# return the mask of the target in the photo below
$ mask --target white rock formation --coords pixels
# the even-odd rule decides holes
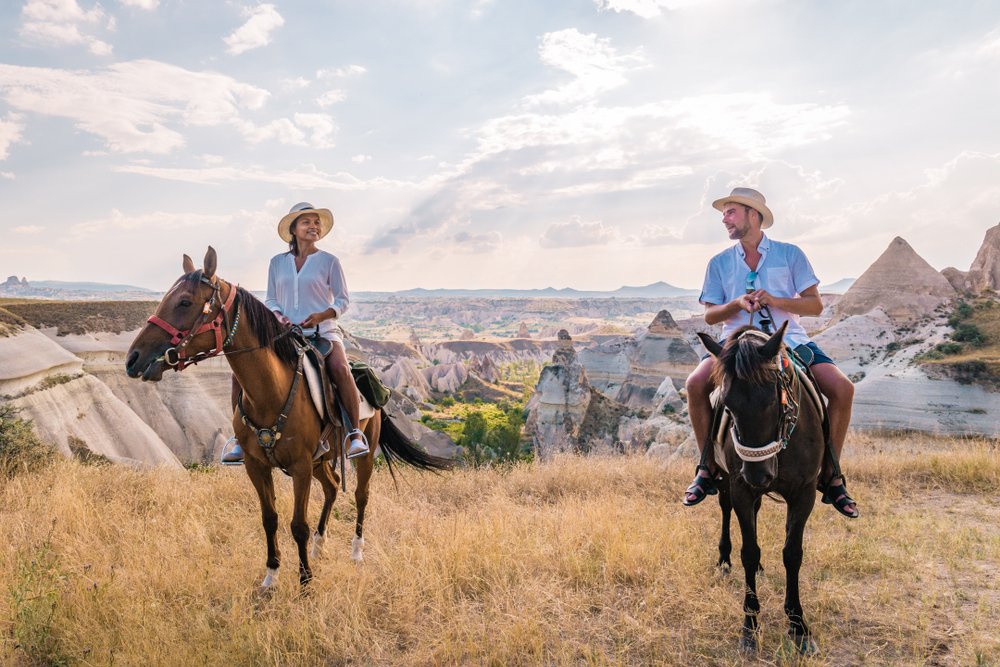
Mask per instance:
[[[946,278],[919,256],[905,240],[897,236],[878,259],[862,275],[832,308],[839,317],[865,314],[877,307],[882,309],[891,319],[901,321],[913,321],[930,313],[956,296],[955,290]]]
[[[387,368],[379,373],[382,380],[386,385],[402,394],[413,401],[421,403],[427,402],[430,398],[432,389],[423,371],[419,369],[414,361],[408,358],[399,358]]]
[[[982,245],[965,277],[965,288],[974,293],[978,293],[987,289],[1000,292],[1000,223],[987,231]]]
[[[49,376],[63,374],[72,376],[83,372],[83,360],[61,347],[36,329],[27,328],[19,333],[0,339],[0,396],[5,395],[12,396],[35,386]]]

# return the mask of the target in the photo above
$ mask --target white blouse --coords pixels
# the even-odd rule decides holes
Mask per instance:
[[[268,284],[265,305],[274,312],[283,314],[294,324],[300,323],[313,313],[320,312],[332,307],[336,318],[340,318],[349,306],[349,296],[342,267],[338,257],[321,250],[305,257],[305,262],[300,271],[296,271],[295,256],[288,252],[274,256],[270,261],[268,273]],[[320,335],[333,332],[337,326],[332,319],[321,322],[319,326]],[[307,336],[315,332],[315,328],[303,329]]]

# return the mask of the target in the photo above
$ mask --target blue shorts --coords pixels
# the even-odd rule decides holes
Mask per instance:
[[[794,351],[808,367],[826,363],[835,365],[835,361],[823,352],[815,342],[811,342],[795,347]],[[707,353],[700,358],[703,360],[709,358],[711,355]],[[722,340],[719,344],[724,344],[726,340]]]

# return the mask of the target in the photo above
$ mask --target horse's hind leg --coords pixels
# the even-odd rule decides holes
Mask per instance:
[[[803,539],[804,529],[815,502],[815,495],[810,485],[803,494],[788,503],[786,523],[786,539],[783,551],[783,560],[786,573],[786,592],[784,609],[789,621],[789,635],[798,651],[803,654],[813,655],[818,649],[804,620],[799,593],[799,573],[803,557]]]
[[[318,524],[313,536],[313,541],[310,556],[315,559],[321,554],[325,540],[325,533],[328,520],[337,495],[338,475],[333,469],[330,461],[323,461],[313,469],[313,475],[321,484],[324,495],[324,500]]]
[[[369,496],[369,484],[373,470],[376,445],[379,441],[380,433],[380,412],[376,411],[375,415],[367,421],[364,427],[365,435],[370,445],[370,452],[366,455],[355,459],[356,463],[357,484],[355,491],[355,496],[357,513],[355,535],[352,541],[352,560],[356,562],[362,562],[364,545],[363,526],[366,508]]]
[[[723,475],[723,479],[718,483],[719,495],[719,503],[722,515],[722,524],[719,545],[719,559],[716,565],[728,574],[732,566],[731,557],[732,544],[731,539],[731,528],[732,506],[729,485],[729,480],[728,475]]]
[[[276,535],[278,519],[272,473],[272,469],[258,462],[252,457],[247,456],[245,463],[245,469],[259,497],[262,515],[262,522],[265,533],[267,546],[266,575],[261,586],[261,591],[267,591],[275,585],[280,564],[280,551],[277,544]]]
[[[312,575],[308,557],[309,526],[307,520],[308,503],[312,474],[312,468],[311,461],[303,461],[292,467],[291,471],[293,480],[294,506],[292,521],[290,527],[292,535],[297,545],[299,558],[299,574],[300,584],[304,586],[311,581]]]

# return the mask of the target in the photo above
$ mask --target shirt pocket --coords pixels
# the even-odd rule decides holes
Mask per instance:
[[[795,293],[790,269],[787,267],[774,267],[765,269],[767,284],[764,289],[773,295],[781,297],[792,297]]]

